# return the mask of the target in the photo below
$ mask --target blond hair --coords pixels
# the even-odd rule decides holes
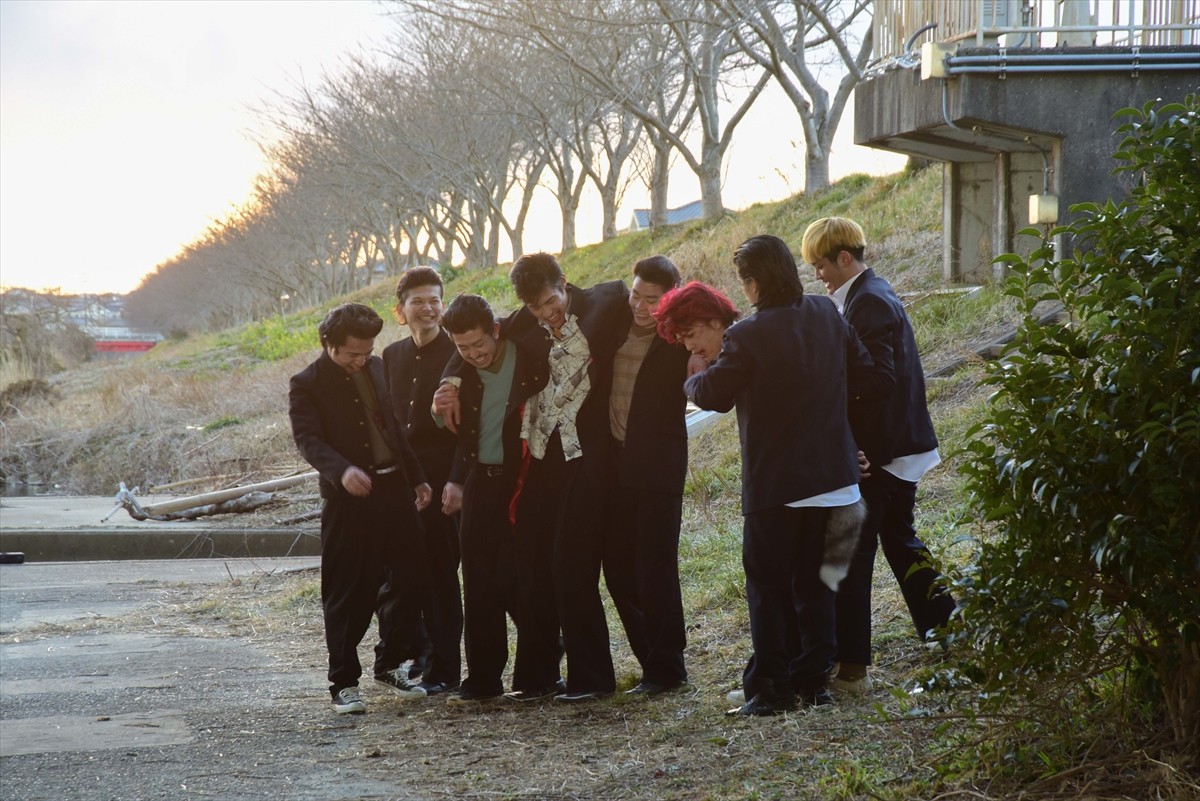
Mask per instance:
[[[849,218],[837,217],[826,217],[818,220],[809,225],[803,236],[801,247],[802,257],[805,262],[811,264],[823,258],[833,259],[842,250],[849,251],[858,261],[862,262],[866,244],[865,235],[860,225]]]

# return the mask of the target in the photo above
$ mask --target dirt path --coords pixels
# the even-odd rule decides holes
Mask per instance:
[[[724,692],[732,686],[748,644],[710,621],[695,620],[688,649],[694,689],[653,701],[619,696],[588,706],[494,704],[473,709],[454,708],[437,699],[403,701],[368,682],[362,688],[370,709],[366,716],[335,716],[328,707],[315,572],[259,574],[221,583],[143,580],[105,585],[120,603],[99,613],[13,631],[0,638],[1,796],[6,799],[327,799],[458,798],[568,799],[851,798],[866,790],[858,776],[886,774],[903,783],[926,724],[918,719],[883,723],[871,706],[892,703],[886,689],[833,710],[751,721],[726,719]],[[615,633],[618,673],[627,685],[635,680],[633,659]],[[924,654],[892,654],[901,660],[876,674],[886,684],[891,674]]]

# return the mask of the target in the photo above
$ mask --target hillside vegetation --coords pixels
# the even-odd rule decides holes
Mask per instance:
[[[558,737],[562,715],[528,715],[506,708],[484,715],[372,717],[363,744],[377,756],[366,768],[410,788],[438,786],[449,796],[691,799],[1026,798],[1187,798],[1198,789],[1187,775],[1140,752],[1139,732],[1108,727],[1075,732],[1079,748],[1073,755],[978,747],[989,736],[983,722],[952,709],[934,693],[912,692],[944,658],[916,641],[901,597],[883,559],[877,563],[874,618],[876,693],[842,701],[832,710],[757,721],[727,721],[721,714],[750,649],[741,564],[740,469],[735,422],[730,414],[691,442],[680,557],[689,639],[687,655],[694,690],[646,705],[618,697],[570,720],[572,736]],[[287,379],[317,354],[316,325],[325,309],[310,309],[218,334],[164,344],[136,362],[90,366],[56,375],[49,392],[4,411],[0,463],[6,475],[42,477],[67,493],[111,494],[121,481],[144,490],[187,480],[186,493],[280,476],[306,467],[295,452],[286,416]],[[929,398],[945,462],[923,480],[918,498],[918,526],[934,554],[951,572],[970,561],[972,547],[957,536],[971,509],[958,469],[968,430],[978,421],[987,402],[977,350],[1009,329],[1020,316],[1013,302],[993,287],[969,294],[942,294],[940,172],[928,170],[877,178],[852,175],[824,192],[753,207],[716,222],[631,234],[574,252],[563,263],[570,280],[581,285],[628,276],[634,260],[660,252],[674,259],[687,278],[713,282],[741,303],[730,261],[735,245],[756,233],[776,233],[797,248],[804,228],[815,218],[839,213],[860,219],[868,236],[867,260],[907,296],[927,374],[956,363],[959,368],[929,382]],[[279,631],[287,649],[322,649],[316,578],[301,575],[264,588],[234,587],[221,599],[199,599],[187,610],[192,626],[222,636],[250,629],[260,637]],[[479,291],[503,311],[515,306],[504,269],[452,276],[446,295]],[[314,486],[294,491],[274,507],[221,522],[227,526],[266,526],[317,506]],[[394,743],[420,741],[430,754],[460,753],[468,740],[474,769],[448,775],[405,759]],[[347,298],[370,304],[388,319],[379,346],[405,334],[390,318],[393,287],[378,284]],[[637,668],[611,606],[609,617],[619,680],[624,688],[637,681]],[[513,743],[542,743],[538,761],[514,761]],[[808,291],[824,292],[804,269]]]
[[[316,327],[326,309],[313,307],[220,333],[164,342],[139,360],[87,365],[55,375],[46,391],[25,396],[1,411],[3,418],[0,471],[11,480],[45,483],[60,493],[114,494],[120,481],[143,489],[217,475],[213,486],[270,478],[302,466],[291,440],[286,417],[287,379],[318,353]],[[735,246],[751,234],[770,231],[797,245],[806,224],[821,215],[848,214],[861,220],[871,241],[870,260],[884,269],[899,291],[929,290],[941,285],[940,176],[936,171],[877,178],[855,175],[812,197],[800,195],[779,203],[758,205],[710,225],[677,226],[656,233],[636,232],[573,252],[563,263],[570,280],[582,286],[614,278],[627,278],[634,260],[662,252],[678,263],[686,277],[719,285],[740,301],[729,260]],[[516,305],[504,269],[449,276],[447,295],[472,291],[487,296],[500,311]],[[344,298],[373,305],[387,321],[378,341],[380,346],[407,334],[391,318],[395,285],[379,283]],[[959,339],[972,331],[954,331],[943,341],[939,323],[922,331],[927,360],[953,359]],[[937,317],[946,304],[937,303],[929,314]],[[809,275],[809,290],[824,291]],[[987,326],[982,318],[964,324]],[[188,491],[208,488],[199,481]]]

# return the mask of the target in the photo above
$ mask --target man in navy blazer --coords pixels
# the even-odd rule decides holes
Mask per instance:
[[[864,264],[865,238],[862,228],[851,219],[832,217],[813,222],[803,235],[802,253],[871,354],[874,372],[891,382],[891,389],[883,397],[850,403],[850,422],[858,444],[874,468],[861,487],[869,513],[860,546],[837,596],[838,672],[831,686],[852,693],[871,689],[866,667],[871,663],[871,580],[876,551],[880,543],[901,589],[918,635],[925,640],[935,628],[945,624],[956,604],[941,584],[929,553],[913,527],[917,481],[940,461],[938,444],[926,402],[924,376],[912,328],[902,304],[889,283]]]
[[[870,358],[851,328],[826,298],[805,296],[793,256],[782,239],[756,235],[737,248],[734,259],[744,292],[757,313],[727,329],[717,361],[685,382],[685,393],[701,408],[725,412],[736,406],[742,452],[743,555],[754,657],[743,676],[746,702],[729,714],[770,715],[794,708],[797,698],[805,705],[823,705],[833,702],[825,683],[835,655],[834,592],[819,578],[827,530],[835,517],[853,517],[860,526],[862,513],[856,448],[847,417],[848,398],[870,392]]]

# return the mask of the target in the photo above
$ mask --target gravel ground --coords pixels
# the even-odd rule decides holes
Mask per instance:
[[[104,801],[119,799],[405,799],[414,798],[608,799],[779,798],[825,797],[820,788],[860,761],[883,756],[878,743],[901,744],[906,764],[925,723],[879,721],[871,706],[887,697],[887,669],[876,672],[883,685],[877,697],[851,701],[834,710],[747,721],[724,718],[725,699],[749,644],[722,631],[720,621],[695,621],[688,650],[694,688],[659,699],[613,698],[585,706],[495,704],[473,708],[452,707],[439,698],[408,702],[367,681],[362,689],[370,710],[363,716],[336,716],[328,706],[315,570],[241,577],[221,583],[146,579],[105,584],[119,600],[105,607],[98,591],[82,594],[77,616],[49,614],[50,623],[7,626],[0,640],[0,793],[3,799]],[[635,682],[634,663],[619,635],[613,641],[622,684]],[[15,604],[46,604],[53,591],[4,594],[6,620]],[[370,638],[361,649],[364,665],[370,666]]]

